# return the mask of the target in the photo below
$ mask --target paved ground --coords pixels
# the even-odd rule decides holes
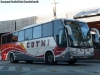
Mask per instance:
[[[0,61],[0,75],[12,75],[10,74],[15,75],[100,75],[100,64],[98,63],[79,63],[79,62],[74,65],[70,65],[66,63],[59,63],[56,65],[47,65],[44,63],[38,63],[26,64],[25,62],[21,62],[17,64],[12,64],[8,62],[10,61]]]
[[[35,67],[31,68],[24,67],[20,66],[16,67],[18,66],[14,67],[16,66],[0,66],[0,71],[21,71],[25,72],[37,70]]]
[[[70,68],[70,69],[66,68],[66,66],[65,67],[63,66],[63,67],[57,67],[57,66],[56,67],[54,66],[54,67],[45,67],[45,68],[40,68],[40,69],[36,67],[33,67],[33,68],[26,68],[26,67],[13,67],[13,66],[8,67],[8,66],[0,66],[0,71],[14,71],[15,72],[17,71],[17,72],[26,72],[21,75],[32,75],[32,74],[35,74],[35,75],[41,74],[42,73],[42,74],[52,73],[53,74],[53,73],[60,73],[60,74],[65,73],[66,75],[67,73],[73,73],[74,74],[74,73],[83,73],[83,74],[99,74],[100,75],[100,71],[99,72],[96,70],[83,69],[79,67],[79,68]],[[27,73],[26,73],[27,72]]]
[[[70,65],[66,63],[59,63],[56,65],[47,65],[44,63],[38,63],[36,62],[35,64],[35,62],[31,64],[26,64],[25,62],[21,62],[16,64],[13,64],[8,61],[4,61],[0,60],[0,75],[100,75],[100,60],[83,60],[79,61],[74,65]]]
[[[64,65],[60,65],[60,64],[52,66],[41,68],[43,69],[40,68],[39,70],[39,68],[36,70],[29,72],[21,74],[22,75],[41,75],[39,74],[45,75],[49,75],[47,74],[52,75],[68,75],[66,74],[73,75],[80,75],[78,74],[85,75],[96,75],[94,74],[99,75],[100,75],[100,64],[96,64],[95,62],[95,64],[93,63],[89,64],[91,63],[80,63],[82,64],[78,63],[74,65],[67,65],[69,64]]]

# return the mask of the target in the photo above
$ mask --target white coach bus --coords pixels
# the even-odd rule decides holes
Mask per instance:
[[[29,63],[31,63],[34,61],[44,61],[49,64],[55,64],[58,62],[68,62],[69,64],[73,64],[77,62],[77,60],[89,59],[93,58],[94,54],[94,50],[93,46],[92,37],[91,31],[95,31],[99,36],[99,31],[98,33],[97,29],[93,28],[90,29],[87,24],[86,22],[81,21],[73,19],[67,19],[63,18],[61,19],[56,19],[45,23],[32,25],[22,28],[22,29],[15,32],[10,33],[6,34],[5,33],[2,37],[1,54],[2,60],[10,60],[11,63],[17,63],[20,61],[25,61]]]

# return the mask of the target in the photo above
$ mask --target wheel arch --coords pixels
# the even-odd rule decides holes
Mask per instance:
[[[10,52],[8,55],[8,58],[6,59],[10,59],[10,56],[13,55],[14,56],[14,60],[15,60],[15,56],[14,52]]]
[[[45,53],[44,57],[44,61],[46,61],[46,57],[47,53],[52,53],[54,57],[54,62],[55,60],[55,55],[53,51],[51,50],[47,50]]]

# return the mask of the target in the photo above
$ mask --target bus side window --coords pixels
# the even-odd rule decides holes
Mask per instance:
[[[18,40],[18,32],[14,32],[16,33],[13,33],[12,40],[12,42],[17,42]]]
[[[59,33],[59,29],[62,29],[64,27],[63,24],[62,20],[55,20],[54,23],[54,38],[58,46],[59,44],[58,39],[59,41],[58,37]]]
[[[62,47],[66,47],[67,46],[67,42],[65,33],[63,29],[59,31],[59,46]]]
[[[24,41],[24,30],[20,31],[18,33],[18,41]]]
[[[12,34],[13,33],[7,35],[7,43],[11,43],[12,41]]]
[[[32,28],[28,28],[30,29],[26,29],[25,32],[25,40],[29,40],[32,39]]]
[[[33,39],[40,38],[42,37],[42,26],[37,26],[33,28]]]
[[[48,22],[50,23],[43,24],[43,37],[47,37],[52,35],[53,33],[53,23],[52,22]]]
[[[6,42],[6,35],[2,36],[2,44],[5,44]]]
[[[56,35],[56,43],[59,44],[59,35]]]

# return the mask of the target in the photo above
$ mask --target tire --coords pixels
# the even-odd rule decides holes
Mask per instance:
[[[69,63],[68,64],[72,65],[76,63],[78,61],[76,60],[71,60],[67,62]]]
[[[58,62],[54,61],[54,57],[52,53],[50,52],[46,54],[46,63],[49,64],[58,64],[56,63]]]
[[[16,60],[14,60],[14,55],[12,54],[10,54],[10,63],[18,63],[18,61]]]

